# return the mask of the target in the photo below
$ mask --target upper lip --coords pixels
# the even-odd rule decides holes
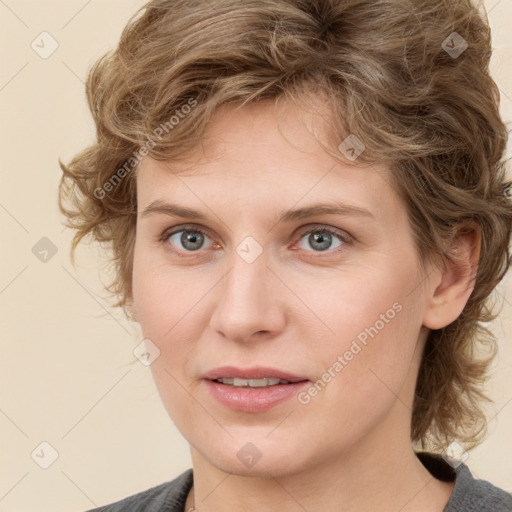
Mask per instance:
[[[274,378],[284,380],[291,382],[297,382],[309,380],[307,378],[292,374],[276,368],[263,367],[240,368],[233,366],[222,366],[208,371],[203,377],[204,379],[213,380],[224,378],[260,379],[267,378]]]

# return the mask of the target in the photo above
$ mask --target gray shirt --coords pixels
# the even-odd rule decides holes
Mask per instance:
[[[455,482],[451,496],[443,512],[512,512],[512,495],[484,480],[475,479],[466,465],[462,462],[454,468],[438,455],[425,452],[418,452],[417,456],[423,464],[435,478],[447,482]],[[185,502],[193,482],[193,469],[188,469],[176,478],[108,505],[93,509],[86,512],[185,512]]]

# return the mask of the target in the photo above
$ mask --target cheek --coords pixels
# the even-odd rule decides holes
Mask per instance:
[[[330,332],[325,331],[335,346],[336,350],[348,350],[352,341],[357,340],[362,347],[376,339],[385,338],[396,330],[400,330],[404,319],[410,317],[412,321],[419,318],[419,309],[413,305],[414,294],[410,293],[414,286],[415,267],[413,262],[399,266],[392,262],[384,262],[388,264],[371,265],[353,272],[340,273],[336,279],[324,282],[323,286],[312,283],[304,283],[302,288],[310,290],[305,296],[317,317],[321,319]],[[401,341],[405,336],[396,334]]]
[[[412,276],[416,276],[415,259],[403,261],[401,265],[391,262],[384,268],[368,269],[363,280],[347,275],[336,285],[332,284],[323,294],[322,302],[318,307],[319,315],[334,333],[329,335],[329,342],[317,343],[309,347],[311,358],[320,362],[324,375],[318,375],[322,382],[329,381],[325,388],[333,401],[358,404],[363,408],[369,399],[373,404],[378,396],[384,401],[400,390],[410,370],[421,327],[421,310],[418,293],[411,293],[415,286]]]
[[[350,318],[352,333],[343,334],[341,322],[336,343],[325,350],[325,346],[310,353],[311,359],[322,360],[322,373],[317,375],[318,380],[307,390],[308,395],[302,395],[299,407],[305,418],[312,423],[311,430],[324,432],[326,438],[334,445],[339,444],[354,445],[389,417],[391,410],[395,410],[399,417],[405,418],[401,424],[407,424],[406,416],[410,413],[408,406],[411,390],[411,378],[416,368],[411,364],[417,339],[415,313],[405,305],[400,311],[388,312],[389,322],[377,321],[374,313],[386,312],[386,308],[368,309],[369,317]]]
[[[145,248],[139,248],[136,244],[134,256],[133,279],[133,299],[137,320],[140,324],[144,334],[148,338],[163,341],[173,336],[174,331],[181,330],[186,326],[191,327],[190,322],[186,322],[187,315],[194,315],[198,310],[197,308],[209,289],[209,282],[194,274],[194,278],[187,270],[173,267],[160,258],[152,257]]]
[[[204,299],[212,283],[192,278],[182,269],[172,268],[164,262],[148,258],[140,251],[135,250],[133,280],[133,296],[137,319],[144,337],[149,339],[159,347],[160,355],[151,365],[152,374],[166,407],[173,409],[173,414],[179,414],[180,408],[184,406],[180,398],[184,391],[182,386],[189,388],[191,383],[186,380],[191,373],[190,369],[198,355],[193,353],[196,348],[194,341],[200,338],[205,324]],[[185,402],[188,396],[183,396]]]

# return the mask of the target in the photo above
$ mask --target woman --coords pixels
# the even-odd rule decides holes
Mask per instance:
[[[508,269],[512,209],[504,180],[507,131],[498,111],[499,91],[489,74],[490,32],[486,20],[468,0],[410,2],[399,0],[186,0],[152,0],[130,21],[116,50],[100,59],[90,71],[87,83],[88,100],[97,128],[97,141],[63,167],[60,204],[76,234],[73,249],[85,234],[111,244],[116,276],[111,288],[129,317],[140,323],[145,339],[139,355],[151,369],[164,406],[190,445],[193,467],[175,479],[95,511],[131,511],[318,510],[430,512],[434,511],[512,511],[512,496],[490,483],[475,479],[461,458],[485,436],[482,383],[496,350],[494,337],[481,323],[494,318],[487,299]],[[492,347],[485,356],[475,356],[481,347]]]

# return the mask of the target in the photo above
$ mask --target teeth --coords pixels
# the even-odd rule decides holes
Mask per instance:
[[[232,378],[222,378],[216,380],[224,384],[232,385],[238,387],[262,387],[273,386],[279,384],[289,384],[288,381],[275,378],[252,379]]]

